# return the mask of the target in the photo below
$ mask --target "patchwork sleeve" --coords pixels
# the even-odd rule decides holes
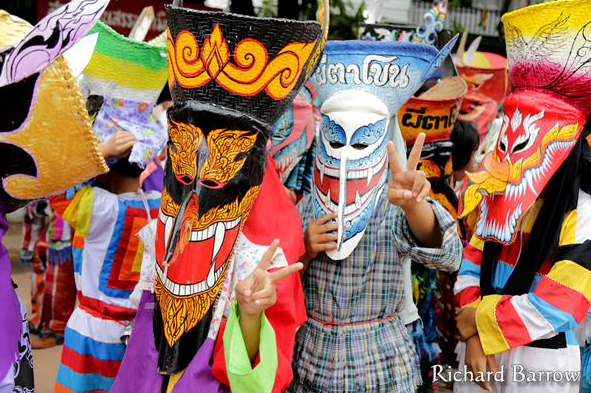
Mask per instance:
[[[591,195],[580,193],[578,208],[567,215],[562,228],[559,247],[556,254],[555,262],[550,270],[528,294],[514,296],[493,295],[484,297],[478,306],[476,316],[477,325],[484,351],[488,355],[503,352],[509,349],[525,345],[536,340],[554,337],[557,333],[571,331],[584,321],[591,308]]]
[[[448,211],[443,208],[440,204],[432,200],[428,199],[439,225],[443,240],[440,248],[428,248],[419,246],[411,230],[404,211],[396,206],[394,216],[394,238],[397,242],[397,246],[399,253],[410,256],[411,259],[424,265],[429,268],[445,271],[456,271],[460,265],[462,252],[463,248],[457,230],[457,224]]]
[[[86,237],[89,235],[95,195],[94,189],[88,185],[80,189],[71,197],[68,192],[61,194],[50,199],[51,206],[57,214],[63,218],[74,230],[77,237]]]
[[[482,256],[484,242],[474,235],[464,251],[462,262],[454,288],[455,302],[458,307],[462,308],[468,306],[476,306],[480,299],[481,294],[480,289],[480,279]]]

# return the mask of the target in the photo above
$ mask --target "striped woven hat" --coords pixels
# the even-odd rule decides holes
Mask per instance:
[[[155,41],[149,43],[135,41],[121,35],[104,23],[98,22],[89,34],[99,33],[99,36],[95,50],[90,62],[85,70],[82,85],[88,95],[98,95],[118,99],[124,99],[147,103],[155,103],[167,80],[167,70],[166,47],[156,45]]]

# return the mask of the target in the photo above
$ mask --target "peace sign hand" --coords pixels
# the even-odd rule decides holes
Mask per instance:
[[[387,146],[391,173],[391,180],[387,196],[391,204],[399,206],[405,210],[409,209],[424,200],[430,190],[431,186],[424,172],[416,169],[421,156],[422,149],[425,139],[425,134],[421,133],[417,138],[409,156],[406,168],[403,168],[398,159],[393,142],[389,142]]]
[[[285,278],[299,271],[303,268],[303,264],[299,262],[269,273],[268,269],[277,249],[280,241],[276,238],[271,244],[256,268],[249,277],[242,281],[238,282],[235,288],[235,292],[241,315],[255,316],[258,315],[268,308],[273,306],[277,301],[276,283]]]

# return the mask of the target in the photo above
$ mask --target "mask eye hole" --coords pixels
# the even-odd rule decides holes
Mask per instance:
[[[244,152],[237,154],[234,160],[236,162],[238,162],[244,159],[248,156],[248,153]]]
[[[507,147],[503,140],[501,140],[499,146],[500,150],[504,153],[507,153]]]
[[[353,144],[352,147],[357,150],[363,150],[368,147],[367,145],[358,143],[359,144]]]
[[[513,153],[516,153],[522,151],[527,145],[529,141],[529,137],[522,142],[518,143],[513,149]]]
[[[340,142],[336,141],[332,141],[331,140],[330,145],[333,149],[338,149],[344,147],[344,144]]]

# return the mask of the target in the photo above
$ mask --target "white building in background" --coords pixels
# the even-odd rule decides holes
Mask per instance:
[[[348,0],[350,4],[350,12],[355,13],[364,2],[369,24],[377,21],[413,25],[420,24],[424,14],[431,6],[432,1],[410,0]],[[498,36],[497,27],[500,20],[501,12],[504,0],[472,0],[472,8],[453,9],[449,10],[449,16],[446,22],[446,28],[452,28],[452,26],[461,26],[467,29],[472,34],[487,36]],[[551,0],[511,0],[510,9],[520,8],[527,5]],[[206,5],[227,10],[230,0],[207,0]],[[262,9],[263,1],[276,7],[277,0],[253,0],[254,9]]]
[[[228,0],[206,0],[206,5],[212,7],[218,8],[226,10],[229,5],[230,1]],[[256,8],[261,8],[263,4],[263,0],[253,0],[253,6]],[[276,3],[276,0],[273,1]]]

